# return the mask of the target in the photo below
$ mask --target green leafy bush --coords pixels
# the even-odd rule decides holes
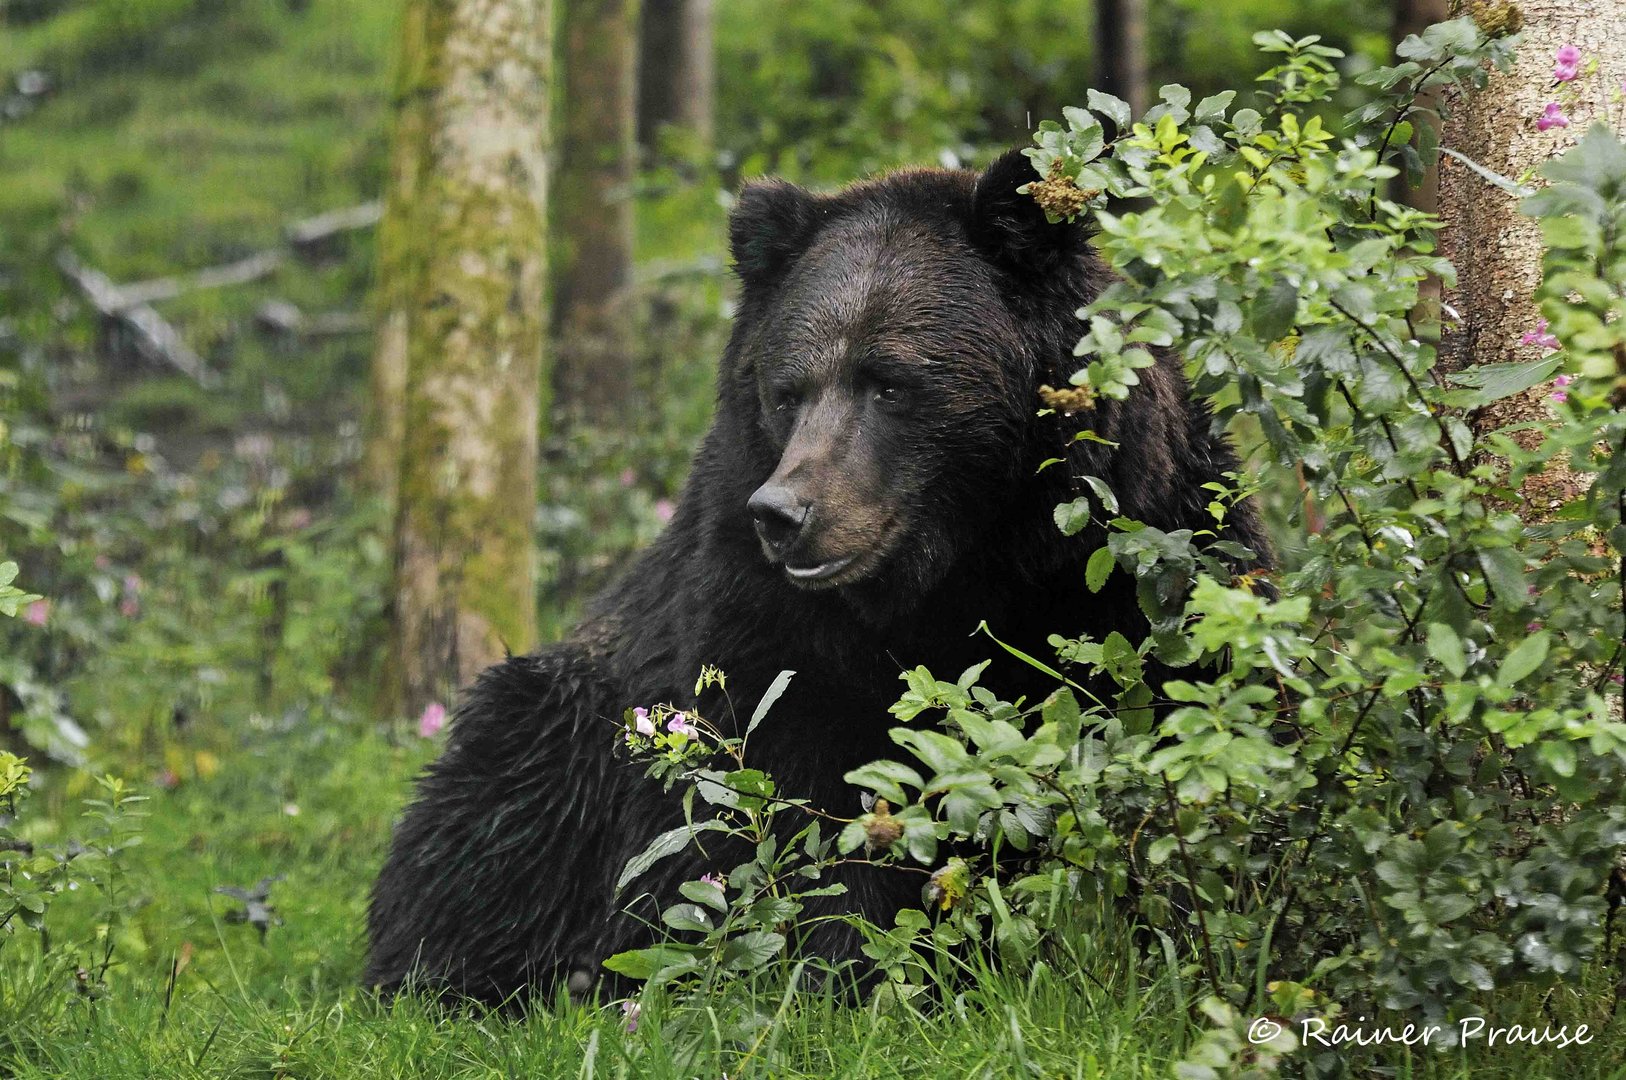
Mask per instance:
[[[71,984],[82,997],[96,997],[104,991],[120,937],[122,924],[133,902],[127,886],[126,852],[139,843],[145,796],[136,795],[122,780],[108,775],[96,779],[102,798],[86,799],[84,841],[76,839],[56,848],[36,847],[17,825],[20,808],[30,793],[31,770],[23,759],[0,750],[0,956],[14,971],[27,961],[44,970],[41,985],[54,982],[59,992]],[[96,890],[98,917],[93,937],[54,946],[47,915],[60,894],[83,887]],[[32,994],[0,1004],[10,1020],[28,1019],[31,1011],[53,1007],[48,994]],[[19,957],[19,936],[31,938],[34,946]]]
[[[833,852],[808,850],[811,869],[860,851],[931,869],[933,917],[904,911],[895,929],[871,928],[871,954],[901,997],[931,982],[930,957],[963,942],[985,943],[1007,963],[1030,964],[1061,945],[1082,910],[1109,919],[1129,913],[1218,1028],[1187,1063],[1198,1076],[1249,1053],[1281,1054],[1293,1040],[1249,1046],[1241,1017],[1356,1016],[1389,1009],[1424,1023],[1454,1019],[1480,995],[1514,982],[1572,979],[1602,952],[1626,821],[1626,725],[1621,718],[1626,462],[1626,146],[1601,126],[1542,172],[1548,184],[1523,202],[1548,235],[1541,304],[1557,343],[1532,325],[1532,363],[1444,372],[1416,320],[1420,283],[1453,270],[1432,252],[1437,219],[1387,199],[1391,178],[1436,156],[1418,93],[1483,84],[1488,64],[1507,66],[1514,46],[1464,19],[1436,26],[1400,46],[1402,62],[1361,77],[1378,95],[1334,136],[1314,112],[1338,87],[1337,50],[1277,33],[1256,38],[1271,59],[1258,108],[1168,85],[1145,117],[1100,93],[1037,132],[1031,193],[1058,218],[1089,211],[1120,279],[1084,311],[1075,384],[1092,402],[1131,394],[1155,347],[1176,347],[1219,418],[1257,431],[1258,474],[1214,495],[1215,522],[1253,485],[1293,481],[1295,539],[1271,581],[1224,570],[1225,546],[1121,517],[1104,482],[1081,476],[1086,496],[1057,510],[1058,528],[1100,548],[1088,566],[1091,587],[1128,573],[1153,629],[1147,641],[1053,638],[1058,689],[1044,701],[1005,701],[972,670],[951,683],[924,669],[908,672],[892,736],[903,754],[848,774],[877,797],[874,811],[842,827]],[[1559,374],[1552,422],[1525,448],[1507,431],[1478,429],[1470,411]],[[1555,462],[1568,463],[1585,492],[1540,521],[1520,519],[1519,484]],[[1152,658],[1183,673],[1159,686],[1146,681]],[[1108,196],[1143,208],[1109,213]],[[1090,407],[1072,417],[1087,438]]]

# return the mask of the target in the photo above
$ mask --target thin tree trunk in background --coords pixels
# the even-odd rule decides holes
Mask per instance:
[[[1150,103],[1146,45],[1147,23],[1147,0],[1096,0],[1096,24],[1095,51],[1098,58],[1096,80],[1098,89],[1115,95],[1128,102],[1137,118]]]
[[[1520,0],[1524,32],[1513,71],[1491,74],[1488,88],[1453,103],[1441,143],[1505,177],[1521,177],[1571,147],[1594,121],[1619,121],[1619,106],[1612,113],[1608,94],[1626,78],[1626,4],[1618,0]],[[1459,284],[1444,297],[1447,305],[1461,315],[1461,325],[1448,325],[1441,344],[1441,368],[1451,372],[1471,365],[1537,360],[1545,351],[1542,346],[1521,344],[1521,335],[1535,328],[1539,315],[1533,299],[1541,274],[1542,238],[1537,221],[1519,214],[1518,199],[1482,179],[1457,160],[1444,159],[1440,168],[1439,199],[1444,224],[1440,248],[1456,267]],[[1536,125],[1547,103],[1556,99],[1552,78],[1557,50],[1566,43],[1577,47],[1601,69],[1572,83],[1583,97],[1579,105],[1566,108],[1570,127],[1541,132]],[[1582,493],[1582,482],[1559,460],[1525,481],[1523,489],[1527,520],[1544,521],[1564,502]],[[1527,422],[1550,423],[1550,382],[1491,404],[1472,418],[1476,431],[1485,432]],[[1530,430],[1514,435],[1523,445],[1534,445],[1540,433]],[[1453,15],[1465,5],[1453,2]]]
[[[1448,0],[1396,0],[1394,13],[1393,44],[1397,46],[1409,36],[1420,35],[1428,26],[1450,19]],[[1425,166],[1421,182],[1414,188],[1404,172],[1395,179],[1395,195],[1398,200],[1414,208],[1432,213],[1438,211],[1438,165]],[[1431,110],[1437,108],[1437,95],[1431,91],[1419,96],[1418,102],[1421,107]]]
[[[647,153],[658,148],[663,127],[681,131],[686,145],[703,154],[713,146],[715,129],[714,112],[715,63],[714,58],[714,0],[644,0],[640,19],[639,42],[637,139]]]
[[[636,164],[635,69],[637,0],[566,0],[563,22],[562,127],[554,206],[553,328],[556,345],[555,393],[559,414],[567,421],[611,422],[628,408],[632,394],[633,371],[629,297],[634,241],[634,205],[630,194]]]
[[[485,666],[535,643],[535,590],[532,521],[535,506],[540,392],[545,331],[547,144],[549,105],[550,0],[410,0],[424,11],[424,122],[414,134],[420,158],[407,265],[411,279],[405,325],[408,366],[396,533],[395,595],[392,646],[403,710],[415,714],[431,703],[443,702]]]
[[[381,501],[389,520],[393,520],[401,463],[408,361],[407,328],[416,281],[413,215],[423,181],[421,170],[428,158],[423,149],[426,137],[427,105],[431,92],[428,40],[429,4],[412,2],[404,11],[392,109],[394,118],[385,205],[376,240],[376,336],[369,375],[366,443],[362,469],[369,493]]]

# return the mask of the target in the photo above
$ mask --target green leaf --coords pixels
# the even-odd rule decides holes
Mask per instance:
[[[977,684],[982,674],[991,663],[991,659],[986,660],[967,668],[956,681],[956,685],[962,689],[968,690]]]
[[[1119,511],[1119,503],[1114,493],[1105,481],[1095,476],[1083,476],[1083,481],[1091,488],[1107,514],[1116,515]]]
[[[1091,515],[1090,500],[1086,497],[1079,497],[1070,502],[1058,505],[1054,511],[1054,519],[1061,532],[1068,536],[1076,535],[1088,525]]]
[[[1539,630],[1526,638],[1505,657],[1497,672],[1496,680],[1499,686],[1510,688],[1542,666],[1547,656],[1551,642],[1550,634],[1544,630]]]
[[[924,788],[925,782],[918,772],[906,764],[889,760],[883,760],[866,764],[843,775],[846,782],[871,791],[886,799],[896,807],[900,807],[910,802],[911,798],[904,788],[904,784],[918,791]]]
[[[1086,103],[1090,109],[1112,121],[1120,132],[1128,129],[1131,117],[1131,109],[1127,102],[1115,96],[1091,89],[1086,92]]]
[[[746,729],[747,736],[765,719],[770,710],[783,694],[796,672],[790,670],[784,670],[779,673],[769,686],[760,700]]]
[[[1093,552],[1086,565],[1086,585],[1092,593],[1099,592],[1110,575],[1116,564],[1110,548],[1102,547]]]
[[[736,971],[754,970],[768,963],[784,949],[786,939],[780,934],[768,931],[756,930],[730,940],[724,948],[722,956],[722,966],[726,969]]]
[[[688,881],[680,885],[679,890],[681,895],[699,905],[707,907],[720,913],[727,913],[728,904],[724,891],[714,883],[707,881]]]
[[[694,948],[667,944],[647,948],[628,951],[613,955],[603,961],[603,968],[638,981],[647,981],[658,971],[672,964],[694,959]]]
[[[1550,738],[1538,744],[1537,751],[1544,763],[1559,777],[1568,778],[1575,775],[1577,764],[1577,755],[1574,744],[1569,741],[1556,738]]]
[[[1440,623],[1431,623],[1428,627],[1426,644],[1429,654],[1458,679],[1463,677],[1467,669],[1466,653],[1462,640],[1451,627]]]
[[[1255,336],[1261,341],[1271,342],[1284,338],[1293,327],[1295,321],[1299,298],[1298,287],[1284,278],[1277,278],[1256,297],[1250,309],[1250,319]]]
[[[727,830],[727,824],[715,819],[706,819],[670,829],[656,836],[639,854],[628,860],[617,881],[615,888],[616,894],[660,861],[687,848],[697,834],[702,832]]]
[[[1235,91],[1227,90],[1201,99],[1194,111],[1194,119],[1201,124],[1210,123],[1223,117],[1224,113],[1236,96]]]
[[[1158,837],[1149,845],[1147,855],[1148,861],[1154,865],[1165,863],[1178,846],[1178,838],[1172,834]]]
[[[1470,388],[1473,392],[1453,394],[1449,402],[1455,408],[1476,409],[1520,393],[1551,378],[1562,367],[1564,356],[1560,352],[1540,359],[1525,362],[1481,365],[1475,365],[1450,374],[1448,378],[1452,385]]]
[[[692,904],[676,904],[662,912],[662,922],[675,930],[705,934],[709,933],[714,929],[709,918],[699,906]]]

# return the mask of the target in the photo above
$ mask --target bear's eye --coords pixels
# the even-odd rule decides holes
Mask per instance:
[[[783,414],[795,409],[801,404],[802,396],[799,391],[792,389],[787,389],[774,392],[771,398],[771,407],[773,412]]]
[[[896,385],[878,384],[873,391],[873,400],[878,404],[891,409],[903,408],[907,403],[907,393],[905,389]]]

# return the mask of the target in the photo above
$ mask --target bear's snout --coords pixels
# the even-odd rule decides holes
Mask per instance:
[[[780,559],[794,546],[808,519],[811,505],[800,498],[790,489],[782,485],[770,482],[756,490],[747,502],[757,534],[775,558]]]

